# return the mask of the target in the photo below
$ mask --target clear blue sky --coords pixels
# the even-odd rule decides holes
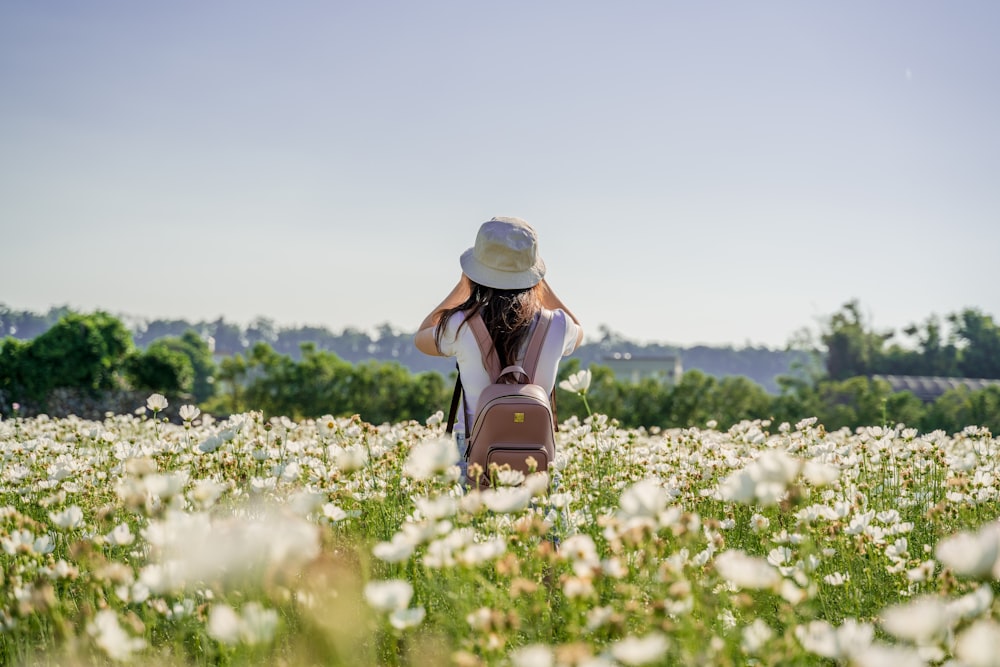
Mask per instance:
[[[857,297],[877,328],[894,329],[973,306],[1000,318],[1000,5],[993,0],[832,2],[333,2],[321,1],[2,2],[0,9],[0,304],[40,312],[55,304],[152,318],[225,319],[244,324],[261,315],[284,325],[372,328],[384,322],[411,331],[459,277],[458,255],[472,244],[479,223],[495,215],[522,216],[537,228],[551,283],[594,336],[602,323],[636,341],[783,346],[792,334]]]

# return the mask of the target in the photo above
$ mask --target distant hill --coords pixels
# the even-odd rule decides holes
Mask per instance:
[[[314,343],[318,349],[327,350],[352,363],[374,360],[398,362],[412,372],[435,371],[448,376],[455,368],[451,359],[430,357],[417,351],[413,345],[413,332],[400,331],[385,323],[372,334],[351,327],[335,333],[323,327],[279,327],[273,320],[258,318],[245,327],[221,319],[195,322],[161,319],[149,321],[117,315],[133,333],[136,346],[143,347],[160,337],[179,336],[190,328],[213,342],[216,356],[228,356],[245,351],[258,342],[265,342],[278,352],[298,359],[301,343]],[[598,340],[587,341],[571,356],[579,359],[582,367],[605,364],[605,359],[615,353],[648,356],[680,355],[684,371],[696,369],[715,377],[738,375],[747,377],[772,393],[778,393],[777,377],[792,373],[796,365],[807,361],[807,353],[762,347],[698,346],[687,348],[662,344],[639,344],[601,326]],[[23,339],[31,339],[43,333],[70,310],[64,307],[51,309],[43,314],[11,310],[0,304],[0,335]]]

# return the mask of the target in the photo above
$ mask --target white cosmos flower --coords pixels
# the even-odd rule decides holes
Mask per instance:
[[[872,643],[874,636],[874,627],[849,618],[838,629],[826,621],[818,620],[795,627],[795,635],[805,650],[816,655],[837,660],[843,660],[865,649]]]
[[[984,614],[991,608],[994,598],[992,590],[989,584],[983,584],[976,590],[946,603],[946,612],[949,618],[953,622],[975,618]]]
[[[522,511],[527,507],[531,500],[531,494],[529,489],[521,487],[486,488],[482,493],[482,502],[489,510],[499,513],[514,513]]]
[[[146,405],[147,408],[155,413],[163,410],[168,407],[168,401],[162,394],[154,393],[147,398]]]
[[[504,539],[500,537],[496,537],[484,542],[472,544],[467,547],[457,555],[456,560],[465,565],[474,567],[486,562],[495,560],[505,553],[506,549],[506,543]]]
[[[670,646],[666,637],[660,633],[654,632],[640,638],[630,636],[611,644],[611,654],[620,662],[630,666],[647,664],[660,661]]]
[[[899,646],[873,643],[862,649],[853,652],[852,659],[852,665],[858,667],[927,667],[927,662],[921,656],[917,649],[907,646]]]
[[[55,545],[52,539],[48,534],[36,537],[29,529],[13,530],[8,536],[0,538],[0,545],[7,554],[12,555],[23,553],[37,555],[44,555],[54,551]]]
[[[240,636],[243,642],[250,645],[270,642],[273,638],[278,624],[278,615],[275,610],[264,608],[259,602],[251,601],[245,605],[241,612],[240,627]]]
[[[804,479],[815,487],[824,486],[834,483],[840,476],[840,469],[833,465],[814,460],[810,460],[805,462],[802,468],[802,474]]]
[[[522,484],[525,480],[525,475],[522,471],[505,468],[497,470],[495,474],[496,484],[499,486],[517,486]]]
[[[419,511],[429,520],[437,520],[453,516],[455,515],[458,509],[458,504],[456,500],[449,496],[442,495],[432,499],[424,497],[415,499],[415,503]]]
[[[216,604],[211,606],[208,617],[207,630],[210,637],[224,644],[233,645],[238,643],[240,634],[240,618],[236,611],[227,604]]]
[[[647,518],[656,519],[662,511],[666,508],[669,497],[660,480],[652,477],[643,480],[632,485],[624,491],[621,497],[619,514],[624,521],[633,518]]]
[[[764,505],[774,505],[783,497],[789,484],[793,482],[799,471],[801,464],[799,460],[780,450],[767,450],[743,469],[730,474],[720,485],[719,491],[723,499],[742,503],[758,502]]]
[[[1000,667],[1000,626],[991,619],[982,619],[975,622],[961,633],[957,638],[955,646],[955,655],[968,667]]]
[[[67,530],[78,528],[83,525],[83,513],[80,507],[73,505],[59,512],[49,514],[50,519],[60,528]]]
[[[431,438],[420,442],[414,446],[404,465],[404,473],[409,477],[416,480],[428,480],[439,474],[443,473],[455,465],[457,460],[457,451],[454,442],[448,438]]]
[[[957,575],[978,578],[990,575],[998,561],[998,551],[1000,551],[1000,535],[994,523],[975,533],[961,532],[939,542],[934,553],[942,564],[952,569]]]
[[[124,546],[134,543],[135,537],[132,533],[129,526],[125,523],[121,523],[109,532],[104,538],[110,543],[117,546]]]
[[[179,416],[184,421],[190,422],[197,418],[201,413],[200,409],[195,406],[186,404],[179,409]]]
[[[929,643],[942,637],[947,632],[949,625],[949,617],[945,603],[937,597],[923,596],[904,604],[892,606],[882,611],[882,626],[890,634],[897,638],[919,644]]]
[[[420,606],[413,608],[401,609],[397,609],[391,612],[389,616],[389,621],[392,626],[398,630],[402,630],[414,627],[420,624],[425,619],[426,612],[424,607]]]
[[[364,597],[371,607],[379,611],[388,612],[407,608],[413,595],[413,586],[405,580],[393,579],[369,582],[364,588]]]
[[[577,372],[569,376],[559,383],[559,388],[573,393],[582,394],[586,394],[592,381],[592,373],[588,368]]]
[[[140,651],[146,647],[146,642],[143,638],[130,636],[120,625],[116,613],[108,608],[98,612],[88,626],[88,632],[98,647],[113,660],[120,661],[127,661],[135,651]]]
[[[415,549],[414,543],[403,533],[397,532],[389,542],[379,542],[373,547],[372,552],[375,557],[389,563],[397,563],[406,561],[411,557]]]
[[[777,586],[781,579],[779,573],[766,560],[748,555],[740,550],[728,550],[715,557],[715,566],[721,576],[740,588],[751,589],[768,589]]]
[[[533,644],[518,649],[512,652],[509,656],[513,667],[553,667],[554,663],[554,656],[552,648],[543,644]]]
[[[773,631],[766,622],[758,618],[751,624],[743,629],[741,645],[744,651],[752,655],[757,654],[773,636]]]

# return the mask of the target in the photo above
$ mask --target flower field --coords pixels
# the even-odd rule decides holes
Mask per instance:
[[[145,411],[94,421],[39,418],[0,421],[0,660],[3,664],[82,665],[124,661],[156,665],[512,665],[519,667],[642,665],[1000,665],[999,529],[998,441],[985,429],[921,434],[901,426],[827,432],[812,419],[794,425],[746,421],[729,429],[625,430],[603,415],[562,423],[555,467],[534,475],[500,472],[500,485],[489,490],[463,489],[441,418],[374,427],[355,417],[296,422],[249,413],[218,421],[186,405],[179,425],[158,418],[166,403],[154,394]]]

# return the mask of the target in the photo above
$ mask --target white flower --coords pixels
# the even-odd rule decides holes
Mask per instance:
[[[632,518],[641,517],[656,519],[666,507],[669,497],[660,480],[656,478],[647,478],[632,485],[621,495],[619,515],[625,520]]]
[[[947,567],[951,568],[957,575],[978,578],[990,575],[997,562],[1000,545],[1000,534],[994,524],[984,528],[975,534],[962,532],[945,539],[938,543],[935,552],[936,557]]]
[[[78,528],[83,525],[83,512],[77,505],[73,505],[60,512],[49,514],[50,519],[60,528],[66,530]]]
[[[415,503],[418,509],[424,517],[430,520],[437,520],[449,517],[454,516],[458,509],[458,505],[455,499],[449,496],[442,495],[432,499],[424,497],[416,498]]]
[[[168,407],[168,401],[162,394],[154,393],[147,398],[146,405],[147,408],[155,413],[165,409]]]
[[[768,589],[777,586],[781,578],[779,574],[766,560],[750,556],[740,550],[728,550],[718,555],[715,559],[715,566],[721,576],[740,588],[751,589]]]
[[[752,655],[758,653],[773,636],[773,631],[768,624],[761,619],[756,619],[751,625],[744,627],[742,634],[742,646],[744,651]]]
[[[230,606],[223,604],[217,604],[210,607],[207,625],[207,633],[214,639],[222,643],[232,645],[238,643],[240,634],[240,618],[236,611]]]
[[[805,650],[816,655],[837,660],[848,658],[865,649],[871,644],[874,636],[874,627],[868,624],[859,623],[853,619],[846,619],[839,628],[835,628],[827,622],[820,620],[812,621],[806,625],[800,625],[795,628],[795,635]]]
[[[186,404],[180,407],[179,414],[180,418],[184,421],[190,422],[197,418],[201,413],[200,409],[195,406]]]
[[[130,636],[120,625],[116,613],[108,608],[97,613],[94,619],[88,626],[88,632],[94,639],[95,644],[113,660],[122,661],[128,660],[133,652],[143,650],[147,644],[143,638]]]
[[[454,442],[448,438],[431,438],[420,442],[414,446],[404,465],[404,473],[409,477],[416,480],[428,480],[454,466],[457,460],[457,451]]]
[[[882,626],[890,634],[898,638],[918,644],[929,643],[943,636],[948,629],[949,619],[945,604],[937,597],[925,596],[913,600],[905,604],[895,605],[882,611]]]
[[[591,383],[592,377],[592,373],[588,368],[577,372],[571,375],[567,378],[559,383],[559,388],[573,393],[582,394],[586,394]]]
[[[640,665],[660,661],[670,645],[664,635],[654,632],[640,638],[630,636],[611,644],[611,654],[619,661],[627,665]]]
[[[906,646],[894,646],[873,643],[868,646],[853,652],[853,664],[857,667],[927,667],[927,662],[920,655],[916,649]]]
[[[784,496],[790,483],[795,479],[800,467],[800,461],[780,450],[767,450],[742,470],[732,473],[720,484],[719,491],[723,499],[742,503],[759,502],[764,505],[774,505]]]
[[[239,629],[242,641],[247,644],[269,643],[273,639],[277,626],[278,618],[277,612],[272,609],[267,609],[257,602],[251,601],[245,605],[242,611]]]
[[[994,599],[992,589],[989,584],[984,583],[977,590],[950,601],[945,605],[948,617],[954,622],[975,618],[986,613],[991,607]]]
[[[967,667],[1000,667],[1000,627],[992,619],[983,619],[975,622],[961,633],[956,640],[955,654]]]
[[[117,546],[125,546],[133,543],[135,537],[126,523],[122,523],[117,526],[108,533],[104,538],[110,543]]]
[[[389,621],[392,626],[398,630],[402,630],[417,626],[424,620],[426,613],[424,607],[420,606],[415,608],[399,609],[392,612],[389,616]]]
[[[457,560],[462,563],[469,566],[476,566],[489,561],[495,560],[505,553],[506,549],[506,543],[504,538],[496,537],[484,542],[472,544],[467,547],[457,556]]]
[[[370,582],[365,586],[364,595],[367,602],[378,611],[390,612],[408,607],[413,594],[413,587],[409,582],[397,579]]]
[[[483,491],[481,496],[483,504],[491,511],[499,513],[514,513],[522,511],[527,507],[531,500],[530,490],[523,487],[501,487],[499,488],[489,488]]]
[[[411,557],[415,550],[415,546],[411,539],[404,534],[397,532],[389,542],[379,542],[373,547],[372,552],[375,557],[389,563],[397,563],[406,561]]]
[[[509,656],[514,667],[552,667],[554,664],[554,656],[551,647],[543,644],[532,644],[513,651]]]
[[[831,484],[839,478],[840,474],[840,469],[830,464],[813,460],[809,460],[803,465],[802,474],[804,479],[811,484],[818,487]]]
[[[824,582],[832,586],[841,586],[850,581],[850,577],[849,573],[846,575],[840,572],[835,572],[823,577]]]

